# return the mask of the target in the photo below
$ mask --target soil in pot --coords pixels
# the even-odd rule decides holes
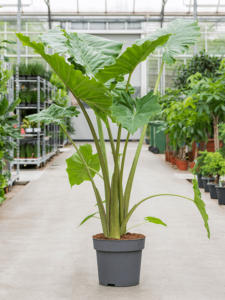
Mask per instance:
[[[198,182],[198,187],[200,188],[204,188],[203,182],[202,179],[202,174],[197,174]]]
[[[218,203],[221,205],[225,205],[225,187],[223,186],[216,186],[216,188],[218,199]]]
[[[217,194],[216,187],[218,184],[219,183],[212,182],[208,182],[207,185],[208,185],[211,199],[216,199],[218,198]]]
[[[96,249],[98,269],[99,283],[105,286],[112,286],[121,287],[137,285],[139,284],[142,250],[144,247],[145,239],[145,235],[128,233],[120,237],[122,238],[118,240],[105,238],[103,234],[100,234],[93,236],[93,242],[95,251]]]
[[[188,170],[188,161],[179,161],[179,162],[178,166],[181,171],[184,171]]]
[[[206,177],[202,177],[203,185],[205,192],[209,192],[209,187],[207,183],[210,182],[214,182],[215,180],[215,178]]]

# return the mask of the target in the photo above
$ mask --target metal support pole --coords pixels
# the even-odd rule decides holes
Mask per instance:
[[[20,33],[21,31],[21,14],[20,10],[21,6],[21,0],[18,0],[18,4],[17,19],[17,32]],[[17,65],[21,64],[20,63],[21,48],[21,44],[19,38],[17,38]]]
[[[42,154],[44,163],[46,163],[45,147],[45,143],[46,129],[46,125],[44,124],[43,139],[43,143],[42,143],[43,145],[42,150]],[[44,79],[43,87],[44,93],[44,109],[46,109],[46,80]]]
[[[41,154],[40,148],[41,150],[40,139],[40,133],[38,130],[37,137],[37,165],[39,168],[41,160],[40,156]],[[40,76],[37,76],[37,113],[41,112],[40,111]],[[38,122],[38,128],[40,128],[40,122]]]
[[[197,0],[194,0],[194,11],[193,12],[194,20],[197,21]],[[197,43],[195,43],[194,48],[194,55],[197,54]]]

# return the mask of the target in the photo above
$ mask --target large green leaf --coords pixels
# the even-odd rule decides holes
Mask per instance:
[[[90,181],[87,170],[78,153],[76,151],[76,153],[72,155],[69,159],[66,160],[67,164],[67,168],[66,170],[68,174],[71,187],[75,185],[80,185],[84,180]],[[90,169],[91,176],[94,177],[96,173],[95,171],[99,172],[100,168],[100,164],[98,156],[98,154],[92,154],[92,146],[89,144],[83,144],[85,145],[79,147],[79,150],[83,157],[87,165]]]
[[[74,64],[75,68],[84,71],[89,77],[93,77],[98,70],[98,68],[103,68],[105,64],[106,66],[115,62],[115,58],[120,52],[122,46],[122,42],[115,42],[105,39],[94,36],[89,36],[85,34],[71,33],[67,33],[63,30],[57,27],[44,34],[40,34],[39,38],[46,46],[51,47],[59,54],[66,53],[70,54],[70,61]]]
[[[121,81],[123,82],[118,81],[118,83],[115,79],[111,79],[105,83],[105,86],[109,89],[114,97],[120,97],[121,93],[125,91],[127,83],[127,81]],[[128,91],[130,94],[134,94],[135,92],[135,88],[129,84]]]
[[[57,124],[64,124],[65,120],[63,118],[67,117],[71,117],[75,116],[77,117],[80,112],[78,110],[77,112],[77,107],[73,106],[67,107],[68,108],[63,108],[54,104],[52,104],[49,108],[41,111],[39,113],[30,115],[26,117],[28,119],[33,122],[42,122],[46,124],[51,124],[49,123],[53,122]]]
[[[206,214],[205,204],[201,198],[201,193],[198,187],[198,183],[196,179],[193,179],[194,198],[194,202],[198,209],[204,221],[204,225],[206,229],[208,234],[208,238],[210,239],[210,232],[208,222],[208,218],[209,220],[207,213]]]
[[[166,28],[163,28],[156,31],[142,39],[137,40],[136,43],[137,45],[141,45],[147,41],[151,41],[163,35],[171,34],[170,38],[164,46],[164,50],[162,59],[167,64],[171,65],[176,62],[175,56],[182,54],[189,49],[188,45],[193,45],[197,42],[199,37],[201,36],[200,29],[197,22],[192,20],[178,19],[169,23]]]
[[[94,78],[90,79],[82,74],[82,72],[74,69],[74,66],[67,63],[64,58],[57,53],[50,55],[46,54],[44,50],[44,45],[41,43],[31,42],[29,37],[25,36],[20,33],[16,33],[17,37],[22,41],[24,46],[27,46],[33,48],[35,52],[41,55],[47,62],[61,79],[70,90],[73,95],[77,98],[80,99],[90,106],[103,120],[103,121],[107,123],[107,115],[110,115],[110,110],[109,108],[112,104],[112,98],[107,89],[101,82],[97,82]]]
[[[10,113],[8,112],[14,111],[17,106],[21,101],[21,100],[22,99],[18,98],[11,103],[10,104],[8,108],[6,109],[5,113]]]
[[[113,104],[111,108],[112,116],[116,118],[117,123],[121,124],[123,128],[126,128],[132,135],[138,129],[149,122],[150,117],[155,113],[160,111],[161,107],[157,102],[158,96],[154,95],[153,92],[150,92],[145,96],[141,98],[136,98],[136,100],[132,99],[129,93],[121,92],[121,98],[113,98]]]
[[[5,96],[1,99],[0,100],[0,116],[4,115],[4,114],[6,111],[9,103],[8,102],[8,101]]]
[[[139,46],[135,44],[132,45],[132,47],[128,47],[125,52],[123,52],[121,56],[117,59],[115,64],[109,66],[105,66],[104,69],[100,69],[98,73],[95,75],[97,79],[103,82],[107,82],[109,79],[114,78],[120,75],[124,75],[132,73],[137,66],[137,65],[143,61],[148,57],[150,53],[154,52],[155,48],[166,43],[170,35],[166,34],[168,35],[164,35],[157,38],[153,41],[148,41],[148,40],[141,45]]]

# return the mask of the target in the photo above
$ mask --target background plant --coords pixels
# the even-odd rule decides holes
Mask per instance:
[[[135,173],[149,119],[152,115],[160,110],[157,93],[158,86],[163,69],[164,63],[172,65],[175,61],[174,56],[184,53],[188,49],[188,45],[193,45],[200,35],[197,23],[189,20],[175,20],[166,27],[138,41],[126,50],[119,56],[122,46],[121,42],[110,41],[99,37],[76,33],[67,33],[56,28],[40,36],[42,43],[31,42],[29,38],[18,32],[17,36],[25,45],[32,48],[44,58],[68,88],[76,99],[87,121],[95,143],[97,153],[93,155],[91,145],[86,144],[78,148],[66,131],[63,118],[75,116],[79,114],[75,107],[61,108],[53,104],[50,108],[28,118],[33,121],[41,121],[47,124],[53,122],[59,124],[77,151],[67,160],[67,171],[71,186],[78,185],[87,180],[91,182],[96,198],[104,236],[119,239],[121,235],[126,233],[127,223],[135,210],[142,202],[157,196],[166,196],[161,194],[150,196],[140,201],[129,210],[129,205],[131,192]],[[162,63],[154,91],[141,98],[132,99],[130,91],[130,79],[137,65],[146,59],[158,47],[163,48]],[[123,188],[123,173],[129,136],[143,126],[141,135],[125,188]],[[102,126],[102,120],[106,125],[110,141],[114,164],[113,176],[110,180]],[[179,196],[194,202],[200,211],[203,218],[209,237],[208,217],[195,180],[194,185],[194,200],[183,196]],[[98,136],[84,107],[82,101],[95,111],[98,127]],[[96,174],[103,179],[105,194],[103,199],[93,179]],[[118,124],[117,144],[113,141],[108,117]],[[122,128],[125,128],[128,132],[120,164],[120,140]],[[56,53],[52,55],[45,53],[45,47],[52,47]],[[62,57],[66,53],[69,57],[67,61]],[[128,80],[124,80],[123,76],[128,74]],[[114,93],[119,84],[118,93]],[[153,220],[153,218],[146,218],[146,220]],[[123,85],[125,90],[120,90]]]

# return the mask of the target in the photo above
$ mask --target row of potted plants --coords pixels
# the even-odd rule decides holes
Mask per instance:
[[[20,79],[24,79],[31,80],[39,76],[47,80],[48,81],[50,81],[51,76],[53,72],[50,70],[47,71],[43,65],[43,64],[37,62],[33,63],[29,63],[27,64],[23,62],[19,64],[19,73]],[[13,65],[13,71],[14,77],[16,74],[16,66],[18,65]]]
[[[200,156],[197,158],[196,163],[192,171],[193,174],[197,175],[198,179],[198,184],[199,188],[204,188],[204,192],[209,192],[212,199],[218,199],[218,203],[221,205],[225,205],[225,160],[223,155],[224,149],[217,152],[200,151]]]
[[[24,107],[26,106],[31,107],[37,107],[38,97],[37,90],[32,90],[27,88],[23,88],[25,89],[19,91],[19,97],[21,100],[19,106]],[[45,99],[44,93],[43,90],[40,89],[40,106],[44,107],[43,106]],[[14,97],[15,98],[16,94]]]
[[[173,151],[165,151],[165,159],[166,161],[171,163],[172,165],[176,165],[178,169],[180,169],[182,171],[188,170],[189,161],[186,160],[186,157],[183,159],[175,155]],[[190,164],[191,166],[191,163]]]
[[[35,143],[31,142],[33,143],[29,143],[21,144],[20,146],[19,153],[20,159],[30,159],[37,158],[38,156],[38,148],[37,143]],[[45,153],[47,154],[51,152],[52,150],[52,145],[45,145]],[[18,149],[14,148],[14,158],[17,158],[17,150]],[[42,146],[40,146],[40,156],[42,156]]]

